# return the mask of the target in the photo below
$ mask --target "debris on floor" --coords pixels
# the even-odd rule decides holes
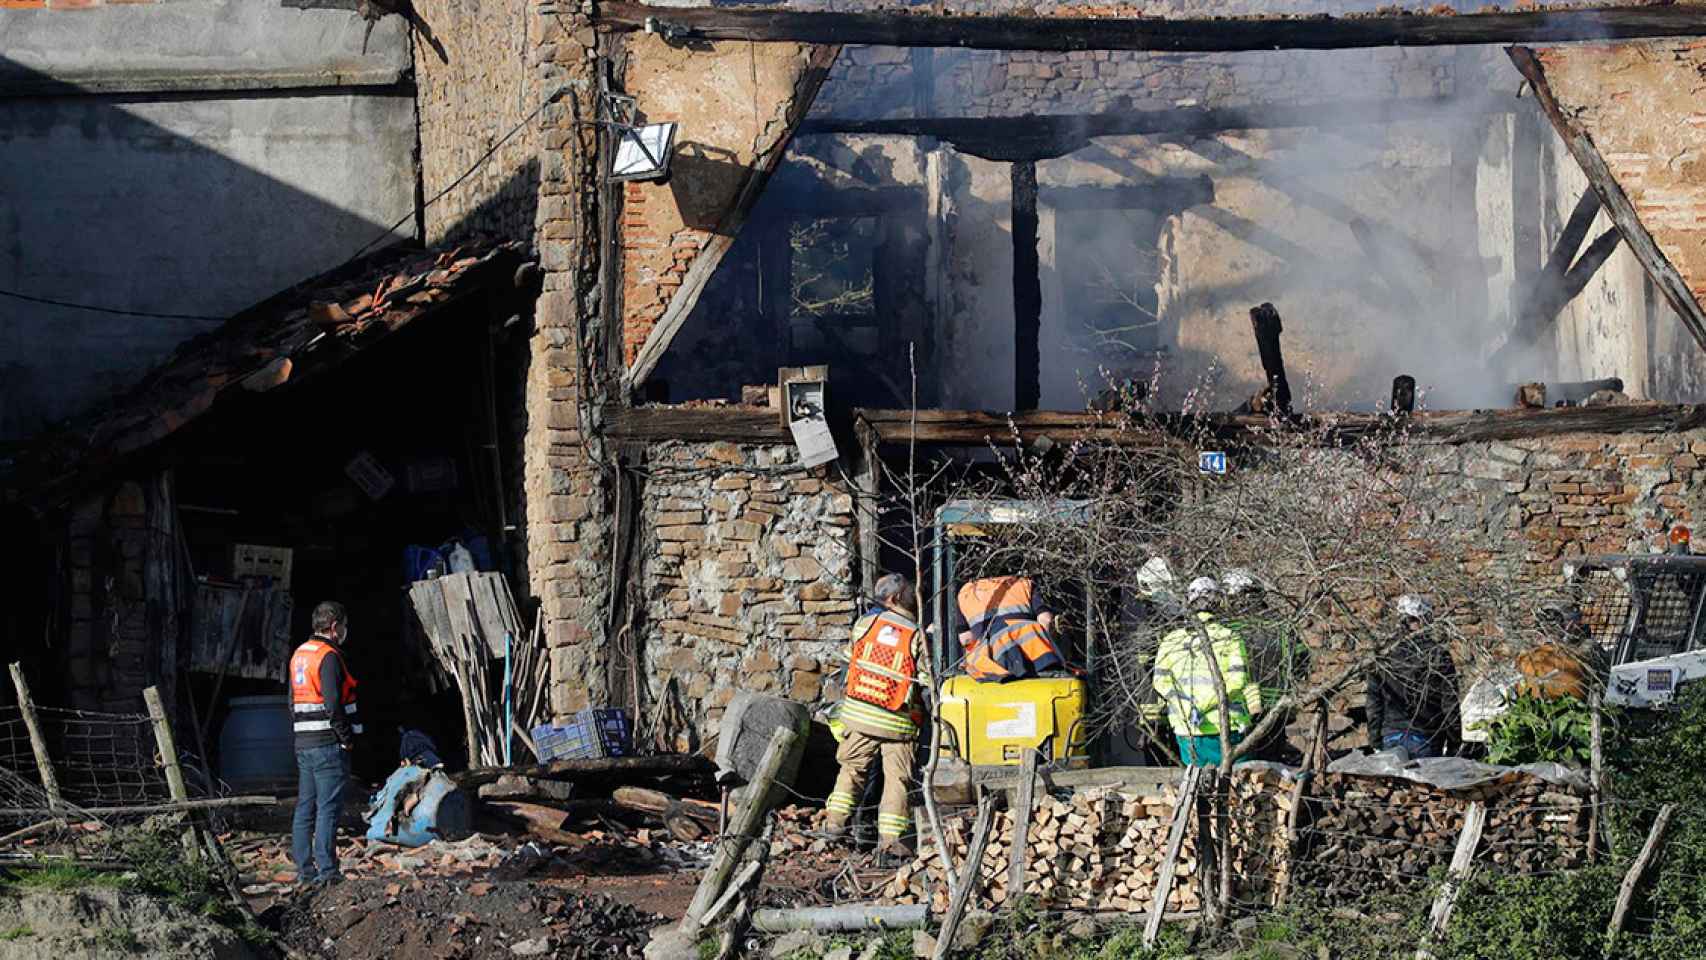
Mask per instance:
[[[326,887],[274,909],[284,940],[293,948],[314,957],[359,960],[405,957],[426,960],[490,960],[494,958],[549,957],[565,960],[617,960],[640,956],[650,928],[665,918],[603,896],[569,892],[540,881],[466,880],[442,877],[403,879],[362,877]]]

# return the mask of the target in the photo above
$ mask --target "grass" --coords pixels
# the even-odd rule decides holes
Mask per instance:
[[[99,871],[75,864],[49,861],[39,861],[32,864],[19,865],[14,868],[17,874],[6,883],[17,888],[63,892],[94,887],[119,887],[125,884],[125,877],[120,873],[109,871]]]
[[[34,937],[34,931],[26,924],[21,924],[0,932],[0,942],[10,942]]]

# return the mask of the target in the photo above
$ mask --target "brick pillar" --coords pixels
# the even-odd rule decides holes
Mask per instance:
[[[526,381],[527,427],[522,448],[527,562],[530,589],[541,601],[551,665],[551,710],[558,715],[606,700],[604,616],[607,600],[611,520],[603,452],[593,424],[583,420],[601,399],[597,391],[600,350],[593,340],[582,355],[583,339],[597,336],[596,144],[593,129],[574,122],[595,117],[593,63],[587,54],[594,35],[582,4],[543,2],[535,6],[535,61],[544,92],[564,85],[569,93],[543,111],[540,191],[535,237],[544,275]],[[591,370],[593,390],[582,379]]]

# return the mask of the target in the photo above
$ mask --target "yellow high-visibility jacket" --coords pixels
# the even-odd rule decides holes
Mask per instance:
[[[1197,613],[1202,628],[1182,627],[1165,634],[1158,647],[1152,683],[1160,701],[1166,705],[1173,731],[1179,736],[1214,736],[1219,734],[1219,701],[1201,633],[1207,633],[1227,691],[1228,733],[1241,733],[1253,727],[1253,715],[1262,712],[1261,688],[1250,676],[1246,646],[1241,634],[1206,613]]]

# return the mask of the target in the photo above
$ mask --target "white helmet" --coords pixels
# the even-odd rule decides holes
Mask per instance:
[[[1397,613],[1402,617],[1418,619],[1427,619],[1431,614],[1432,608],[1428,601],[1416,594],[1404,594],[1397,598],[1395,605]]]
[[[1221,586],[1214,577],[1202,576],[1191,581],[1186,590],[1186,599],[1188,604],[1195,606],[1202,602],[1212,598],[1221,592]]]
[[[1141,566],[1136,576],[1136,581],[1139,592],[1146,596],[1152,596],[1173,586],[1175,579],[1166,560],[1161,557],[1152,557]]]
[[[1247,591],[1254,591],[1260,588],[1260,583],[1249,571],[1242,569],[1234,569],[1223,574],[1220,581],[1223,591],[1230,597],[1236,597]]]

